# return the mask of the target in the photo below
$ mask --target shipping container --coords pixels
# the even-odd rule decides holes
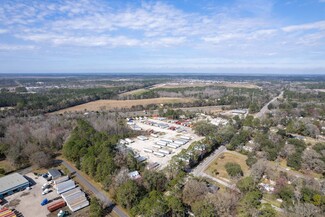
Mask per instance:
[[[53,203],[49,204],[47,208],[50,212],[53,212],[65,206],[66,205],[65,201],[61,200],[60,201]]]

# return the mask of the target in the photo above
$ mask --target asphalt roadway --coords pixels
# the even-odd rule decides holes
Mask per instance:
[[[75,169],[68,163],[66,161],[62,160],[62,164],[71,172],[69,173],[74,173],[75,176],[79,179],[81,183],[89,189],[104,205],[108,207],[112,207],[112,212],[121,217],[128,217],[128,215],[122,210],[113,203],[111,199],[106,196],[102,191],[98,189],[87,180]]]

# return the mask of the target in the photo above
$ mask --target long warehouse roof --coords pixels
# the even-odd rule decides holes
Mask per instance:
[[[19,187],[23,185],[28,184],[28,180],[23,176],[18,173],[13,173],[6,176],[0,178],[0,193],[5,192],[9,190],[13,190],[17,187]]]

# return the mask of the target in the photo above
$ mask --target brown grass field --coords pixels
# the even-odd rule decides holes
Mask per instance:
[[[182,103],[193,102],[194,100],[195,99],[187,98],[152,98],[152,99],[130,100],[99,100],[68,108],[53,112],[57,114],[61,114],[65,112],[73,112],[92,111],[109,110],[125,108],[130,108],[133,106],[141,105],[145,106],[151,104],[161,104],[178,103]]]
[[[238,163],[241,167],[245,176],[249,175],[249,168],[246,163],[247,156],[238,153],[232,152],[229,151],[224,153],[220,156],[214,161],[213,161],[205,171],[205,173],[206,173],[214,177],[220,178],[224,178],[230,180],[231,180],[225,168],[225,164],[229,162],[231,162]]]

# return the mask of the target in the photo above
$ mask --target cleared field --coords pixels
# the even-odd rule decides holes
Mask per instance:
[[[260,88],[260,87],[252,83],[240,82],[233,82],[235,83],[229,82],[206,82],[208,83],[200,82],[191,82],[187,83],[176,83],[160,84],[156,85],[150,89],[164,88],[168,89],[173,88],[178,88],[195,87],[214,86],[219,86],[237,88],[245,88],[256,89]]]
[[[205,171],[205,173],[217,178],[223,178],[230,181],[232,177],[229,177],[227,172],[225,168],[226,163],[238,163],[241,167],[245,176],[249,175],[249,168],[246,163],[247,156],[238,153],[232,152],[225,152],[219,157],[209,165],[209,166]]]
[[[325,92],[325,89],[315,89],[316,91],[321,92]]]
[[[144,106],[152,104],[163,104],[178,103],[182,103],[193,102],[194,100],[195,99],[187,98],[152,98],[152,99],[130,100],[99,100],[68,108],[55,112],[53,113],[60,114],[61,114],[65,112],[73,112],[90,111],[111,110],[116,109],[127,108],[131,108],[132,106],[136,106],[140,105]]]

